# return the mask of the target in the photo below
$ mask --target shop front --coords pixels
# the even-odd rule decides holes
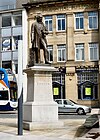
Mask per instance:
[[[99,104],[98,89],[98,80],[99,72],[98,67],[87,67],[82,68],[76,68],[77,77],[77,81],[78,97],[78,103],[84,104],[92,107],[97,107]]]

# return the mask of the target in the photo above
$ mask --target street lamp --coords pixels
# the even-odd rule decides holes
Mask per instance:
[[[23,76],[22,75],[23,71],[22,73],[23,69],[23,65],[22,60],[23,56],[22,53],[23,55],[22,51],[23,53],[22,40],[22,36],[18,36],[18,135],[23,135],[23,89],[22,82]]]

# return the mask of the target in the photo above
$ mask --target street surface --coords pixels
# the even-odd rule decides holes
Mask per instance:
[[[59,119],[85,119],[91,115],[90,113],[89,113],[85,115],[79,115],[71,113],[66,113],[68,114],[63,113],[65,114],[59,114]],[[100,116],[99,114],[98,116]]]
[[[59,119],[85,119],[91,115],[91,113],[89,113],[85,115],[80,115],[73,113],[61,113],[58,115]],[[17,111],[0,111],[0,116],[1,120],[3,118],[16,118],[17,120]],[[100,118],[100,114],[98,114],[99,119]]]
[[[63,114],[59,114],[59,119],[85,119],[91,114],[89,113],[85,115],[78,115],[74,113],[66,113],[68,114],[65,113]],[[0,118],[17,118],[17,111],[0,111]]]
[[[0,111],[0,119],[5,118],[17,118],[17,111]]]

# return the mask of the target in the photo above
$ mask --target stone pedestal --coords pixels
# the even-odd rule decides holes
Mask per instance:
[[[35,66],[25,69],[24,72],[27,73],[27,81],[28,85],[27,86],[27,101],[24,103],[23,108],[23,125],[24,129],[32,130],[35,129],[41,129],[53,127],[57,127],[59,126],[58,121],[58,107],[56,101],[55,103],[53,99],[52,78],[52,73],[57,70],[53,67],[47,65],[41,66],[42,65],[38,65],[36,66]]]

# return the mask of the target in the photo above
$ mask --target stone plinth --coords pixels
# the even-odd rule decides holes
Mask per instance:
[[[38,66],[35,66],[25,69],[24,72],[27,73],[27,84],[28,82],[27,89],[27,101],[24,103],[23,108],[23,125],[24,129],[32,130],[35,129],[41,129],[51,127],[58,127],[58,107],[56,101],[55,103],[53,99],[52,78],[52,73],[57,70],[53,67],[46,65],[42,66],[36,65]]]

